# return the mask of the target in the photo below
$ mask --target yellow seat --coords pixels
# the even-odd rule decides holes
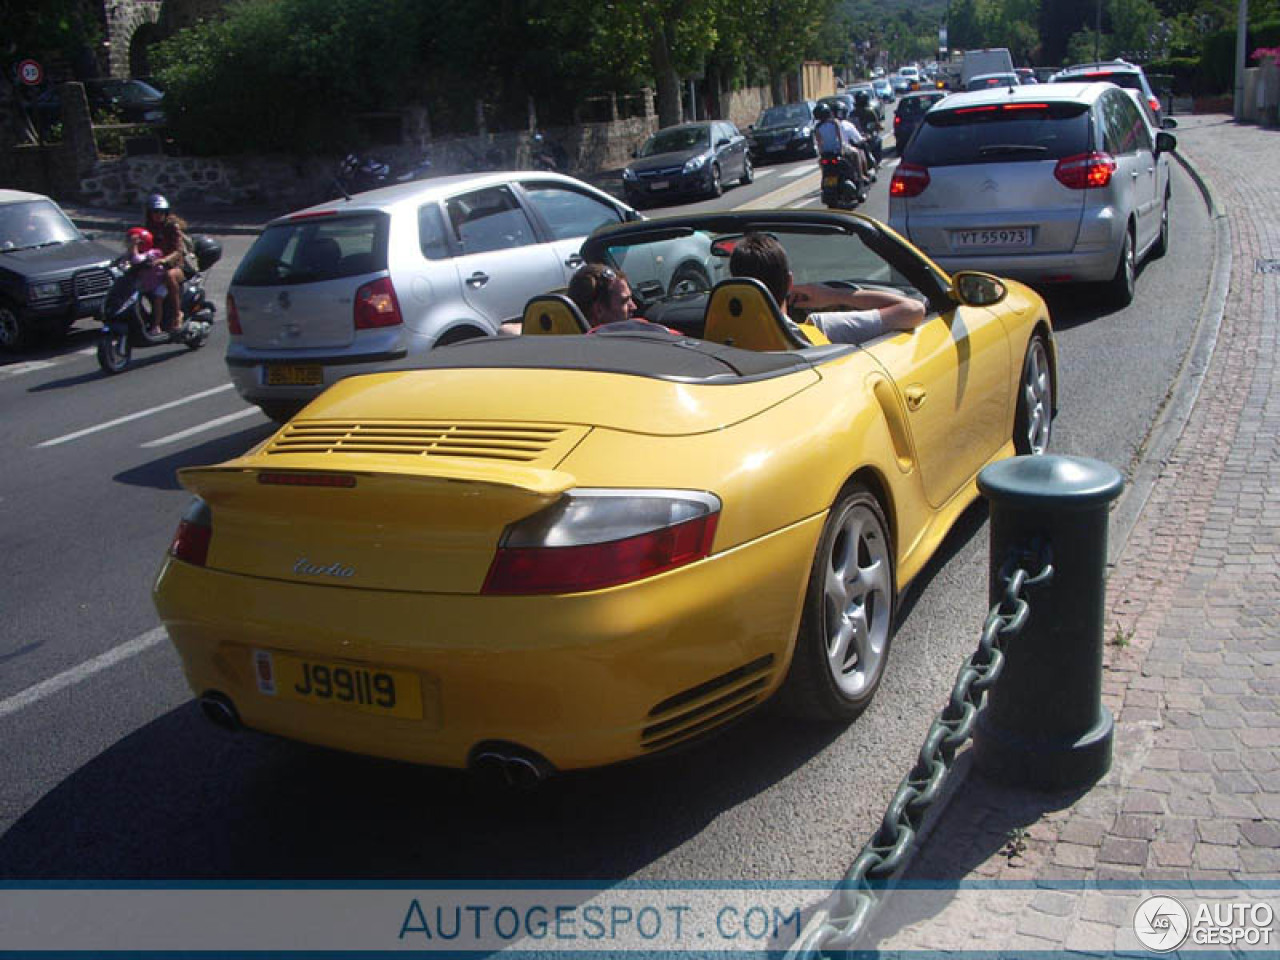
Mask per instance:
[[[804,348],[812,344],[794,331],[783,316],[768,289],[757,279],[741,277],[723,280],[714,287],[707,303],[704,336],[705,340],[754,351],[780,351]]]
[[[526,305],[523,316],[521,335],[574,334],[586,333],[589,329],[589,325],[576,304],[566,296],[561,294],[546,294],[531,298]]]

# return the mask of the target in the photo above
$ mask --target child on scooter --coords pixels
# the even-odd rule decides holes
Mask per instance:
[[[154,243],[153,235],[146,228],[134,227],[126,231],[126,241],[130,263],[138,269],[138,287],[142,294],[147,295],[151,302],[151,319],[147,332],[151,337],[160,333],[157,321],[163,308],[162,300],[166,293],[165,267],[159,262],[165,255]]]

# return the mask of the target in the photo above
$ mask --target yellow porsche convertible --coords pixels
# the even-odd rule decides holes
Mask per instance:
[[[265,443],[229,463],[180,471],[181,481],[194,495],[154,586],[154,601],[205,712],[215,721],[351,751],[435,765],[493,767],[518,780],[655,753],[706,733],[779,693],[802,714],[843,722],[867,707],[886,668],[896,600],[976,495],[977,471],[990,462],[1048,446],[1056,392],[1056,356],[1050,318],[1041,297],[1018,283],[972,272],[949,276],[887,227],[859,215],[822,211],[753,211],[636,222],[601,229],[582,248],[584,258],[625,270],[645,317],[669,328],[583,335],[580,316],[563,297],[534,298],[525,313],[523,334],[443,347],[416,367],[350,378],[331,387]],[[768,232],[784,245],[797,283],[890,290],[921,299],[927,310],[924,326],[855,345],[830,344],[810,325],[787,323],[762,285],[728,276],[733,244],[750,231]],[[676,280],[668,263],[676,255],[686,261]]]

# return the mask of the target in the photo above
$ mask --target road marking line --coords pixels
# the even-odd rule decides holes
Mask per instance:
[[[97,346],[89,347],[81,350],[75,351],[75,355],[88,356],[95,355],[97,352]]]
[[[216,428],[224,424],[256,414],[261,413],[260,409],[254,405],[238,412],[214,419],[205,423],[164,437],[140,444],[144,448],[151,448],[161,446],[184,439],[190,436]]]
[[[42,360],[33,360],[0,367],[0,378],[6,378],[53,367],[58,365],[56,361]]]
[[[775,168],[770,168],[762,169],[756,168],[754,171],[754,175],[757,179],[775,174],[779,171]]]
[[[780,178],[785,179],[789,179],[805,175],[813,172],[814,168],[808,165],[804,165],[784,173],[780,174]]]
[[[225,391],[233,388],[234,384],[229,383],[197,393],[181,399],[162,404],[91,427],[37,444],[36,448],[50,447],[64,443],[129,422],[139,419]]]
[[[167,639],[167,633],[164,627],[157,627],[92,659],[32,686],[0,702],[0,718],[4,718],[53,695],[66,688],[79,683],[104,670],[124,660],[142,653]]]

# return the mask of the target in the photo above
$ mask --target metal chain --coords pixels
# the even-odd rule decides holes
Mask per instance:
[[[883,816],[881,824],[835,888],[835,907],[818,911],[785,956],[801,960],[853,949],[878,901],[877,889],[903,866],[928,810],[938,797],[957,751],[969,740],[986,692],[997,682],[1005,663],[1004,646],[1022,632],[1031,611],[1023,591],[1050,582],[1054,574],[1047,544],[1037,539],[1027,548],[1010,554],[997,575],[1004,585],[1001,597],[988,612],[976,652],[967,657],[958,674],[948,702],[931,724],[915,764],[900,783]],[[1039,572],[1032,577],[1022,565],[1039,566]]]

